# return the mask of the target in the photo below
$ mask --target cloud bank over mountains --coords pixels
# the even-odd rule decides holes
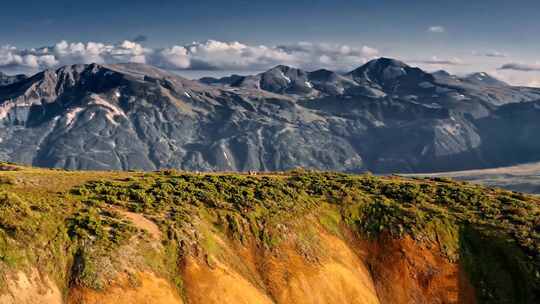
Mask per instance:
[[[356,67],[379,55],[379,50],[368,46],[354,47],[342,44],[332,44],[300,42],[301,43],[274,46],[256,45],[249,45],[238,42],[225,42],[213,40],[163,48],[148,48],[142,45],[143,39],[133,39],[134,41],[126,40],[116,44],[111,44],[92,42],[83,43],[62,41],[53,46],[34,49],[22,49],[12,46],[6,46],[0,47],[0,69],[5,69],[26,71],[39,70],[70,64],[89,63],[94,62],[108,64],[130,62],[151,64],[165,69],[176,70],[260,70],[269,68],[278,64],[285,64],[307,69],[312,69],[324,67],[336,70],[344,70]]]
[[[176,45],[160,48],[151,48],[144,45],[147,40],[146,36],[140,35],[131,39],[116,43],[84,42],[75,42],[61,41],[52,46],[26,49],[13,46],[0,46],[0,71],[10,74],[19,73],[32,74],[43,69],[60,67],[64,65],[94,63],[109,64],[130,62],[150,64],[168,70],[201,72],[212,71],[220,72],[261,71],[282,64],[309,70],[324,68],[337,71],[348,71],[354,69],[372,59],[382,56],[395,57],[380,51],[376,48],[368,46],[352,46],[344,44],[336,44],[303,42],[271,46],[263,45],[251,45],[235,41],[229,42],[210,40],[183,45]],[[397,57],[405,62],[415,64],[428,71],[443,69],[453,73],[464,75],[471,72],[484,71],[514,85],[540,86],[540,62],[525,63],[498,51],[489,50],[484,52],[475,51],[471,52],[469,58],[460,58],[449,56],[422,56]],[[482,63],[482,57],[486,60],[497,60],[489,63]]]
[[[524,63],[509,63],[505,64],[500,67],[501,70],[510,70],[528,72],[536,72],[540,71],[540,62],[535,62],[537,63],[530,63],[532,64]]]

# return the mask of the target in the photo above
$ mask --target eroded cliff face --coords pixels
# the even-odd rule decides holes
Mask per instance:
[[[459,262],[451,262],[441,254],[439,250],[421,245],[409,238],[401,240],[387,239],[371,243],[365,257],[366,262],[370,267],[380,303],[476,303],[474,290],[463,268]]]
[[[299,248],[305,240],[294,240],[271,251],[248,248],[240,248],[234,249],[222,242],[223,254],[208,257],[206,262],[189,259],[184,271],[189,300],[194,303],[223,303],[224,299],[230,303],[379,303],[371,276],[366,266],[345,242],[338,238],[325,234],[311,236],[318,239],[311,249]]]
[[[170,282],[163,278],[158,277],[154,274],[149,272],[141,272],[136,274],[134,278],[122,277],[112,283],[111,286],[101,291],[78,287],[69,288],[67,298],[64,302],[58,302],[56,303],[79,304],[135,304],[152,303],[175,304],[181,304],[183,302],[175,287]]]
[[[287,242],[271,250],[262,249],[255,246],[246,246],[213,233],[208,236],[214,244],[213,252],[186,257],[182,260],[181,271],[176,279],[182,282],[180,287],[170,280],[149,271],[120,274],[101,291],[74,285],[63,291],[48,276],[40,274],[34,267],[29,273],[21,272],[9,277],[6,291],[0,298],[0,304],[42,303],[51,304],[131,304],[158,303],[170,304],[183,303],[306,303],[350,303],[367,304],[390,303],[475,303],[474,290],[459,265],[446,259],[437,248],[428,248],[409,238],[398,240],[387,238],[380,241],[351,239],[352,235],[346,231],[347,237],[335,235],[319,227],[316,231],[311,231],[307,237],[301,233],[291,235]]]
[[[294,240],[272,252],[265,252],[243,248],[229,251],[229,263],[209,256],[207,262],[194,259],[190,259],[186,265],[184,276],[189,303],[375,303],[475,303],[474,289],[463,272],[458,262],[454,263],[443,257],[439,250],[422,246],[410,238],[399,240],[386,239],[381,241],[348,241],[322,230],[316,235],[311,236],[317,239],[313,249],[299,248],[304,245],[303,241]]]

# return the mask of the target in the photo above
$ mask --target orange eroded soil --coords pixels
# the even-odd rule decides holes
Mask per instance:
[[[97,291],[80,288],[73,288],[70,293],[66,304],[152,304],[156,303],[165,304],[182,304],[183,302],[173,286],[167,280],[157,277],[150,273],[140,273],[138,279],[137,286],[132,286],[126,278],[122,280],[106,290],[102,291]]]
[[[474,291],[458,263],[451,263],[436,250],[432,248],[426,248],[408,237],[401,240],[395,240],[388,237],[382,237],[378,242],[361,242],[360,247],[368,249],[363,251],[364,259],[370,269],[376,288],[381,303],[464,303],[475,303]]]
[[[320,230],[318,242],[318,250],[315,256],[308,257],[298,251],[291,242],[285,242],[273,251],[244,247],[240,249],[230,244],[220,243],[225,248],[220,255],[203,258],[188,258],[183,276],[188,300],[192,303],[289,303],[408,303],[475,303],[474,291],[458,264],[450,262],[435,249],[422,246],[410,238],[399,240],[384,237],[379,241],[348,241]]]

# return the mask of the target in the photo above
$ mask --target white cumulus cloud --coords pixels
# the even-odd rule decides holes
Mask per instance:
[[[159,66],[165,66],[170,67],[176,69],[185,69],[189,68],[191,64],[187,49],[181,46],[174,46],[174,47],[163,49],[159,51],[155,57],[154,63]]]
[[[428,28],[428,32],[433,33],[442,33],[446,32],[446,31],[445,27],[438,25],[433,25],[435,26],[431,26]]]
[[[30,71],[56,67],[71,64],[99,63],[106,64],[130,62],[151,64],[165,69],[218,70],[259,70],[266,69],[279,64],[285,64],[307,69],[324,68],[340,70],[345,70],[354,68],[377,56],[380,52],[375,48],[366,45],[358,47],[341,44],[333,44],[304,42],[274,46],[244,44],[240,42],[227,42],[211,40],[183,45],[175,45],[163,48],[146,48],[139,42],[127,40],[119,43],[113,44],[97,42],[75,42],[61,41],[52,46],[35,49],[22,49],[12,46],[0,47],[0,69],[16,69]]]

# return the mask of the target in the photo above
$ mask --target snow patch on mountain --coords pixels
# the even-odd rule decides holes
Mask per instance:
[[[116,106],[104,99],[100,96],[96,94],[92,94],[90,97],[92,101],[88,104],[90,105],[94,105],[99,106],[107,111],[106,116],[109,121],[115,125],[118,125],[114,118],[118,116],[125,118],[127,118],[126,114],[118,107]]]
[[[77,107],[72,109],[65,114],[65,118],[66,126],[69,127],[71,126],[73,122],[80,112],[82,112],[84,109],[80,107]]]

